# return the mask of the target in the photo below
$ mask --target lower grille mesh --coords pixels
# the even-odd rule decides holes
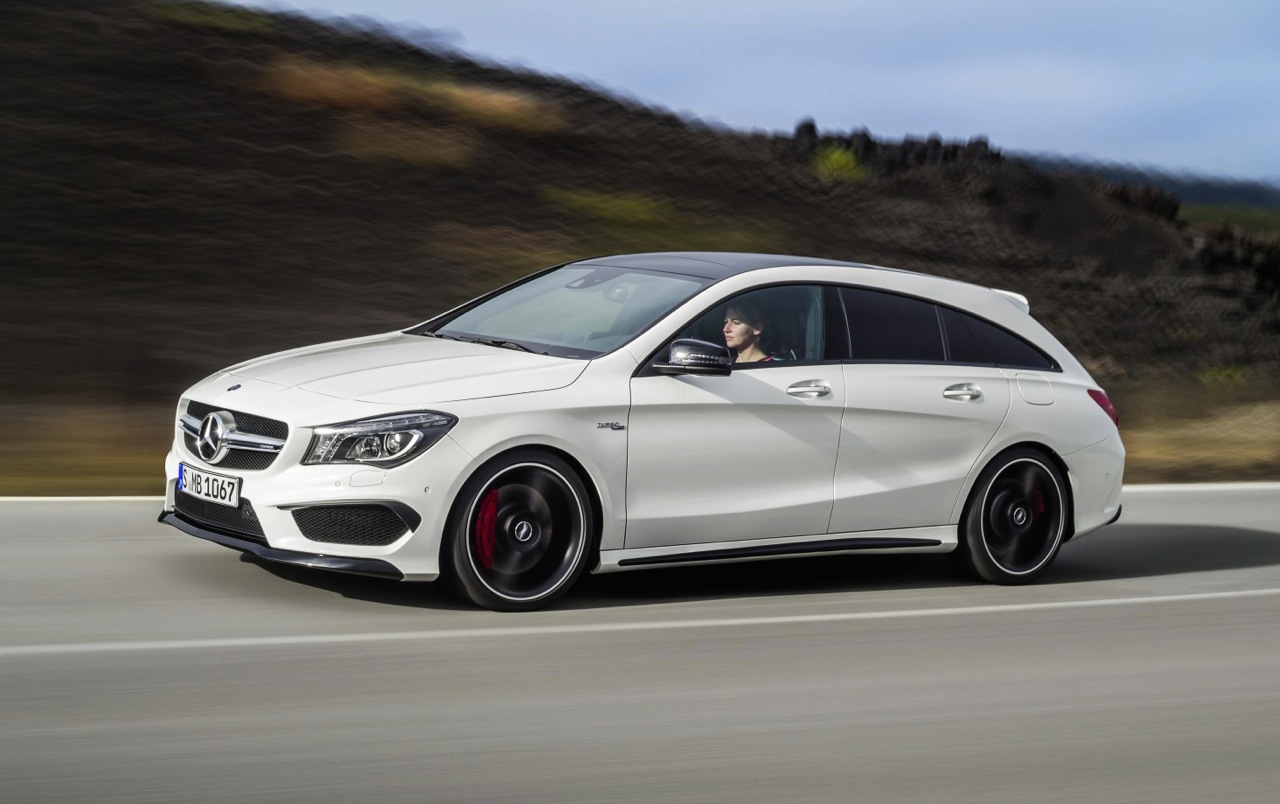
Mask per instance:
[[[203,500],[182,492],[177,492],[175,498],[175,509],[186,518],[213,530],[251,539],[266,545],[264,533],[250,501],[242,497],[238,508],[233,508]]]
[[[384,546],[392,543],[407,533],[410,529],[396,513],[386,506],[373,504],[369,505],[350,505],[316,506],[292,510],[295,521],[303,535],[309,540],[337,544],[365,546]]]

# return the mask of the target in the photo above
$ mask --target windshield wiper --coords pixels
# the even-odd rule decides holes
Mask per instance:
[[[424,331],[416,334],[427,337],[432,337],[457,341],[462,339],[455,336],[448,335],[438,332]]]
[[[522,344],[509,340],[494,338],[488,338],[474,337],[465,340],[475,343],[479,343],[496,347],[513,349],[536,354],[548,354],[545,352],[538,352]]]

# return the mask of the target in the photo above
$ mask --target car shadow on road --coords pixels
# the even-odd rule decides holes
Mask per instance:
[[[337,594],[345,598],[388,605],[443,610],[475,610],[474,606],[466,604],[453,595],[444,583],[407,583],[393,580],[314,569],[268,561],[248,553],[241,553],[240,561],[256,566],[283,580]]]
[[[1144,578],[1191,573],[1234,570],[1280,565],[1280,534],[1273,532],[1207,525],[1131,525],[1117,524],[1065,546],[1053,567],[1039,583],[1058,584]]]
[[[592,609],[753,597],[802,596],[871,591],[936,589],[972,586],[977,583],[958,574],[945,554],[900,555],[840,555],[673,568],[586,576],[553,607],[563,610]],[[1280,565],[1280,534],[1244,529],[1194,525],[1116,525],[1076,543],[1065,546],[1054,566],[1037,583],[1041,585],[1064,585]],[[241,559],[286,580],[367,602],[440,610],[467,610],[475,608],[456,599],[442,583],[407,583],[307,569],[265,561],[246,554]]]

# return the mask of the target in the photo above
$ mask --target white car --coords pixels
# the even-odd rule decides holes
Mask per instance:
[[[997,584],[1027,583],[1047,570],[1063,543],[1117,520],[1125,454],[1111,403],[1076,359],[1030,315],[1027,300],[1017,294],[905,271],[810,258],[736,253],[661,253],[596,258],[544,270],[407,330],[287,351],[227,368],[188,389],[178,405],[162,521],[187,533],[273,561],[404,580],[445,580],[478,605],[507,611],[539,608],[566,592],[582,573],[816,554],[950,552],[962,570]]]

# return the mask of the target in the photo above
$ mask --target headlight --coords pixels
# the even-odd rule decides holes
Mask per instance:
[[[457,422],[457,418],[447,414],[432,412],[419,412],[360,420],[316,428],[303,464],[359,463],[388,468],[402,464],[424,451],[437,441]]]

